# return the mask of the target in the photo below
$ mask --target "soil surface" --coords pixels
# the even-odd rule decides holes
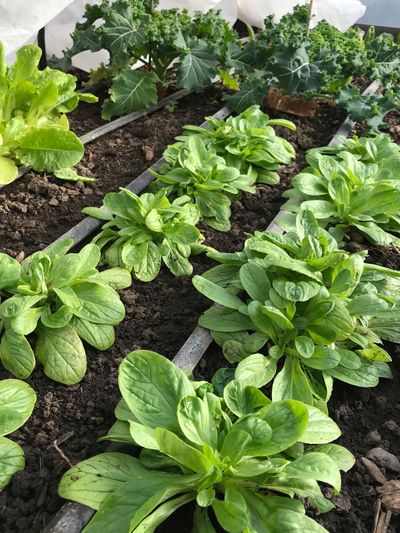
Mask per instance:
[[[70,461],[74,464],[105,449],[107,444],[96,444],[96,439],[105,434],[114,421],[113,410],[119,398],[117,383],[117,368],[123,357],[132,350],[140,348],[152,349],[172,359],[195,326],[199,315],[209,306],[209,302],[193,289],[190,279],[174,278],[165,268],[156,280],[148,284],[137,282],[130,289],[120,292],[126,307],[126,318],[117,329],[115,345],[105,353],[87,347],[88,373],[79,385],[68,387],[49,381],[38,367],[28,381],[38,393],[38,401],[32,417],[23,428],[13,434],[12,438],[23,446],[26,456],[26,470],[14,476],[13,481],[0,495],[0,516],[3,531],[40,533],[63,502],[57,495],[58,482]],[[188,97],[179,104],[174,114],[164,110],[88,145],[81,172],[97,176],[96,184],[86,184],[82,187],[57,182],[53,178],[34,174],[4,189],[0,195],[0,210],[3,224],[0,230],[0,250],[16,255],[22,252],[26,255],[48,244],[81,219],[80,210],[84,205],[99,205],[105,193],[129,182],[152,162],[145,161],[142,146],[153,146],[155,159],[186,123],[201,123],[204,115],[213,113],[219,108],[218,93],[210,91],[204,96]],[[314,119],[293,119],[298,127],[297,133],[281,129],[279,133],[296,144],[297,158],[293,165],[281,171],[281,183],[275,187],[259,186],[255,195],[247,194],[232,206],[232,230],[224,234],[202,227],[208,244],[222,251],[240,250],[246,237],[244,233],[266,228],[282,203],[281,192],[289,186],[291,177],[303,167],[305,150],[327,144],[344,118],[340,111],[324,103]],[[353,427],[349,429],[349,446],[356,454],[363,453],[367,434],[360,422],[363,418],[352,402],[363,402],[358,398],[354,400],[345,398],[332,406],[332,414],[344,401],[353,412]],[[364,485],[352,479],[351,474],[345,478],[345,495],[351,494],[353,509],[362,525],[364,518],[357,513],[367,513],[367,507],[358,506],[352,499],[361,493],[366,498],[371,487],[361,474]],[[388,420],[396,420],[398,398],[379,387],[379,395],[386,395],[390,410],[380,409],[382,414],[389,417],[381,420],[380,424],[373,418],[371,429],[380,431],[385,445],[391,434],[380,427]],[[347,532],[349,521],[346,513],[330,513],[331,532]],[[207,258],[200,256],[193,259],[194,273],[200,273],[213,265]],[[164,530],[170,532],[178,530],[176,518],[173,526]],[[373,402],[365,410],[364,417],[366,421]],[[210,360],[204,370],[215,369]],[[394,440],[388,450],[396,453]],[[181,517],[186,525],[187,516],[184,512]],[[0,378],[10,377],[2,370]],[[190,531],[184,525],[178,531]],[[71,197],[64,201],[62,195]]]

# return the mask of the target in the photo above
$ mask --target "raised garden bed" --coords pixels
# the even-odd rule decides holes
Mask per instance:
[[[69,461],[75,463],[104,449],[107,444],[97,444],[96,439],[106,433],[114,420],[113,411],[119,397],[117,382],[117,368],[123,357],[133,349],[148,348],[172,358],[177,352],[195,326],[199,315],[210,303],[192,288],[191,279],[175,278],[164,269],[152,284],[135,283],[121,294],[127,309],[126,319],[117,329],[117,339],[112,349],[103,353],[88,348],[88,373],[79,385],[67,387],[51,382],[38,369],[28,381],[38,393],[38,402],[32,417],[24,427],[13,435],[13,439],[24,446],[27,466],[24,472],[16,475],[10,485],[0,496],[0,514],[6,531],[41,531],[63,502],[57,495],[58,482]],[[100,204],[104,193],[125,185],[148,166],[143,149],[151,139],[155,159],[185,124],[200,122],[205,114],[210,114],[220,107],[218,91],[210,90],[203,96],[189,96],[180,103],[174,115],[164,110],[91,144],[82,163],[82,174],[89,170],[99,180],[93,185],[75,186],[61,185],[53,179],[33,174],[8,187],[1,202],[6,206],[2,214],[3,228],[0,233],[2,250],[15,256],[27,255],[49,244],[82,218],[80,211],[83,206]],[[240,250],[245,239],[244,233],[265,229],[277,213],[282,202],[281,193],[290,186],[291,177],[305,166],[304,153],[310,148],[327,144],[344,118],[342,113],[332,106],[323,104],[314,119],[295,119],[297,133],[281,129],[278,133],[295,144],[297,155],[295,163],[281,172],[281,183],[277,186],[258,186],[256,195],[246,195],[233,205],[232,230],[227,233],[220,233],[205,227],[201,228],[209,244],[221,251]],[[347,431],[344,443],[357,455],[382,442],[387,450],[395,452],[395,434],[385,423],[396,418],[396,376],[394,383],[386,382],[368,394],[349,392],[346,387],[337,387],[330,412]],[[337,503],[342,509],[318,520],[332,531],[347,531],[350,525],[361,531],[370,531],[375,493],[367,499],[362,498],[374,485],[359,465],[345,477],[345,489]],[[219,365],[215,358],[206,356],[197,371],[208,378]],[[212,265],[207,258],[200,256],[193,260],[195,273],[201,273]],[[185,518],[183,513],[181,525],[175,517],[165,531],[184,530]],[[377,407],[376,416],[369,417],[371,405]],[[393,256],[391,267],[398,268],[397,257]],[[369,446],[366,434],[377,441]],[[353,500],[349,509],[348,496]],[[380,433],[381,441],[375,433],[376,429]],[[2,370],[1,377],[9,377]],[[393,127],[398,127],[394,116]],[[395,373],[400,370],[393,365]],[[378,263],[387,264],[377,258]],[[273,117],[274,112],[266,110]]]

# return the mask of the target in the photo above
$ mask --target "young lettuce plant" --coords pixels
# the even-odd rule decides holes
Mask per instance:
[[[216,342],[223,346],[225,357],[231,362],[239,362],[266,346],[268,351],[265,362],[269,369],[264,385],[272,381],[272,400],[292,398],[325,409],[332,390],[332,377],[359,387],[371,387],[377,385],[380,377],[391,377],[387,362],[391,361],[389,354],[379,346],[381,340],[371,327],[371,319],[382,317],[381,313],[398,311],[400,295],[400,276],[398,272],[365,263],[363,254],[351,254],[339,249],[333,237],[319,227],[311,212],[305,210],[297,216],[297,231],[283,236],[270,232],[257,233],[247,241],[244,252],[233,254],[209,254],[223,264],[200,276],[194,276],[193,283],[200,292],[218,304],[205,312],[199,321],[200,325],[210,330]],[[391,335],[399,334],[396,324],[392,326]],[[389,338],[389,334],[381,327],[382,338]]]
[[[310,166],[292,179],[293,188],[284,192],[283,196],[290,199],[281,207],[286,210],[296,213],[304,209],[312,210],[322,227],[328,226],[338,240],[342,240],[346,232],[351,230],[359,232],[370,242],[385,245],[400,245],[400,189],[397,182],[398,171],[400,158],[396,154],[383,162],[375,164],[365,164],[349,152],[344,151],[332,157],[314,152],[308,155],[307,160]],[[284,214],[279,220],[279,224],[286,230],[294,229],[295,219],[294,214],[288,216]]]
[[[20,263],[5,254],[0,254],[0,294],[1,298],[0,313],[0,356],[3,366],[16,377],[24,380],[32,373],[37,358],[43,366],[45,374],[52,379],[68,385],[78,383],[86,374],[86,353],[81,339],[99,350],[108,349],[115,341],[114,327],[123,320],[125,312],[124,307],[115,288],[124,288],[131,284],[131,275],[124,269],[111,269],[100,272],[96,269],[100,259],[100,249],[94,244],[87,245],[78,253],[67,253],[73,244],[73,240],[63,240],[46,251],[37,252]],[[34,350],[27,338],[32,333],[35,337]]]
[[[52,171],[59,177],[65,179],[77,179],[75,174],[68,168],[79,162],[84,152],[83,145],[77,136],[69,130],[69,124],[65,114],[75,109],[81,99],[86,102],[94,102],[98,99],[90,94],[75,92],[76,78],[72,75],[48,68],[39,71],[38,66],[41,55],[41,49],[35,45],[24,46],[18,51],[15,63],[11,67],[6,67],[3,46],[0,42],[0,184],[7,184],[16,179],[18,172],[17,164],[21,164],[32,167],[36,171]]]
[[[192,383],[182,370],[160,355],[153,352],[139,350],[128,355],[120,365],[119,384],[123,399],[115,410],[118,420],[109,433],[108,439],[135,444],[143,448],[138,458],[124,453],[105,453],[79,463],[65,474],[59,486],[60,496],[93,507],[97,512],[85,528],[84,533],[112,530],[119,533],[153,531],[179,508],[190,502],[195,502],[192,532],[215,530],[211,520],[215,520],[227,532],[252,531],[259,533],[294,533],[301,530],[310,533],[327,532],[324,528],[305,515],[303,503],[294,497],[306,498],[322,512],[334,507],[322,494],[318,481],[331,485],[336,493],[340,491],[341,479],[340,470],[348,471],[355,459],[344,447],[329,443],[340,435],[339,427],[319,410],[297,401],[285,400],[273,403],[257,389],[257,375],[238,376],[227,384],[221,398],[214,393],[210,383]]]
[[[15,473],[24,469],[25,465],[24,453],[22,448],[18,444],[7,438],[5,436],[15,431],[23,425],[31,415],[36,402],[36,394],[30,386],[22,381],[14,379],[4,379],[0,381],[0,491],[10,482],[11,478]]]
[[[193,268],[189,260],[191,254],[201,252],[206,248],[201,244],[204,238],[195,226],[200,216],[199,211],[188,196],[181,196],[171,203],[166,196],[167,189],[162,189],[156,194],[146,193],[139,196],[126,189],[121,189],[121,194],[109,193],[104,197],[104,208],[85,208],[82,212],[106,221],[101,232],[93,240],[103,251],[103,262],[112,267],[122,267],[132,272],[136,278],[142,281],[151,281],[158,275],[162,261],[175,276],[188,276],[192,274]]]
[[[293,122],[283,119],[271,119],[261,111],[257,104],[235,117],[231,116],[226,119],[217,119],[213,117],[207,117],[208,128],[203,128],[196,126],[187,126],[183,128],[191,134],[195,133],[206,142],[207,146],[215,149],[216,153],[224,158],[228,166],[236,167],[243,174],[253,173],[256,182],[271,185],[277,184],[280,178],[277,172],[281,165],[288,165],[295,156],[295,151],[292,145],[285,139],[276,135],[273,126],[281,126],[294,131],[296,127]],[[167,160],[169,152],[175,152],[187,139],[186,135],[176,138],[181,141],[167,149]]]
[[[236,167],[228,165],[223,157],[217,155],[214,149],[207,146],[204,140],[194,135],[188,137],[186,142],[178,147],[174,145],[165,152],[166,164],[160,168],[158,172],[151,172],[157,179],[152,185],[153,190],[168,187],[168,193],[176,197],[189,196],[199,209],[203,221],[212,228],[221,231],[228,231],[230,227],[231,201],[238,198],[243,191],[251,193],[255,192],[254,184],[257,176],[249,169],[245,175]]]

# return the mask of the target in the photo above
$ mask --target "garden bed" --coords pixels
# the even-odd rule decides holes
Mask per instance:
[[[38,401],[32,417],[21,430],[13,434],[13,438],[23,446],[26,454],[26,470],[16,475],[10,485],[0,496],[0,514],[6,530],[39,532],[63,503],[57,495],[57,485],[62,474],[68,467],[67,462],[54,447],[55,442],[70,461],[75,463],[104,449],[106,445],[96,443],[97,438],[105,434],[113,421],[113,409],[118,399],[117,374],[118,365],[126,354],[136,348],[149,348],[172,358],[196,325],[198,317],[210,304],[192,286],[190,279],[176,279],[164,270],[151,284],[134,283],[133,287],[121,293],[127,309],[126,319],[117,329],[117,339],[112,349],[103,353],[88,348],[88,373],[79,385],[68,387],[51,382],[38,367],[29,381],[38,394]],[[53,179],[35,174],[26,177],[5,189],[1,205],[9,207],[2,216],[1,249],[16,256],[22,252],[27,255],[51,242],[82,217],[80,210],[84,205],[99,205],[104,193],[128,183],[147,166],[141,147],[145,141],[154,143],[156,158],[179,131],[183,124],[200,122],[203,115],[213,113],[220,105],[217,100],[218,92],[210,91],[204,96],[188,97],[180,103],[175,114],[162,111],[120,130],[90,145],[83,164],[93,163],[104,170],[96,185],[86,184],[81,190],[77,186],[61,184]],[[341,112],[329,105],[323,105],[314,119],[294,119],[298,126],[297,132],[278,131],[296,145],[297,157],[295,163],[281,172],[281,184],[275,187],[259,186],[255,195],[245,195],[241,201],[233,203],[232,230],[224,234],[203,228],[208,244],[224,251],[240,249],[245,238],[244,232],[265,228],[276,214],[282,202],[281,192],[290,186],[290,178],[303,167],[305,151],[312,147],[327,144],[344,118]],[[48,204],[52,197],[66,193],[60,187],[80,193],[71,195],[69,200],[50,208]],[[200,273],[212,265],[206,257],[198,257],[193,260],[195,273]],[[126,158],[135,145],[137,155]],[[114,179],[125,170],[127,175],[121,179]],[[84,190],[90,188],[96,193],[85,194]],[[97,154],[95,159],[89,155],[90,150]],[[105,150],[104,143],[108,143],[109,156]],[[9,377],[3,370],[2,377]]]

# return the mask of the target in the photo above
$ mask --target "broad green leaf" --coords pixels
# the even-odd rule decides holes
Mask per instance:
[[[72,132],[60,128],[48,126],[36,127],[30,126],[19,139],[19,146],[15,151],[18,158],[24,165],[29,166],[40,172],[45,170],[50,171],[73,166],[79,162],[83,155],[84,151],[83,145],[77,136]]]
[[[246,386],[237,380],[233,380],[224,388],[224,399],[228,407],[233,413],[239,417],[255,412],[264,406],[269,404],[270,400],[258,389],[256,387]]]
[[[307,377],[301,367],[299,359],[293,356],[287,355],[282,369],[276,376],[273,383],[272,392],[272,397],[273,401],[289,399],[299,400],[307,404],[312,405],[313,401],[312,391]]]
[[[0,345],[0,356],[2,364],[7,370],[20,379],[25,379],[30,376],[35,366],[35,358],[34,353],[27,339],[22,335],[20,335],[7,328],[3,334]]]
[[[89,282],[83,282],[73,286],[73,290],[80,301],[80,308],[73,311],[76,316],[85,320],[99,324],[115,325],[120,323],[123,319],[125,315],[125,309],[116,291],[110,287]]]
[[[155,73],[143,70],[132,70],[129,69],[120,71],[119,75],[115,77],[109,91],[110,95],[110,99],[104,102],[102,114],[102,118],[108,120],[115,116],[123,115],[146,108],[157,103],[157,95],[156,86],[158,79]]]
[[[11,433],[23,425],[31,415],[36,401],[36,394],[32,388],[25,382],[15,379],[4,379],[0,381],[0,437]]]
[[[325,371],[328,374],[337,379],[346,383],[360,387],[367,387],[365,388],[375,387],[379,382],[379,376],[377,368],[373,364],[365,362],[357,369],[350,369],[340,365]]]
[[[238,365],[235,371],[235,379],[241,382],[245,386],[249,385],[258,388],[260,388],[269,383],[276,373],[276,361],[261,354],[253,354],[241,361]]]
[[[83,340],[98,350],[107,350],[115,343],[115,331],[113,326],[104,324],[98,325],[92,322],[90,322],[81,318],[73,317],[70,323],[71,327],[73,327],[79,336]]]
[[[138,350],[131,353],[124,359],[119,368],[119,385],[123,398],[139,422],[153,428],[166,428],[181,433],[177,414],[177,407],[182,397],[189,396],[196,396],[193,386],[183,371],[157,353],[144,350]]]
[[[189,48],[182,57],[177,69],[178,75],[177,86],[190,91],[197,91],[206,85],[210,84],[212,79],[216,72],[217,62],[212,47],[205,42],[200,40],[189,43]]]
[[[335,463],[334,460],[325,454],[316,452],[310,452],[290,463],[285,468],[284,473],[289,476],[312,479],[317,481],[321,481],[330,484],[335,488],[336,492],[340,492],[341,482],[341,478],[339,469]]]
[[[61,497],[87,505],[95,509],[99,509],[100,505],[107,497],[119,487],[129,481],[139,477],[148,474],[148,470],[142,466],[139,460],[124,453],[116,452],[106,452],[81,462],[65,473],[61,481],[58,490]]]
[[[309,415],[307,428],[300,438],[299,440],[307,444],[321,444],[328,443],[340,437],[341,431],[335,422],[320,410],[314,407],[307,405],[308,415]]]
[[[35,348],[35,355],[43,365],[45,374],[52,379],[61,383],[68,385],[75,384],[82,380],[86,372],[87,363],[85,350],[81,341],[77,333],[71,326],[68,325],[58,329],[40,328],[37,337]]]
[[[253,300],[264,302],[268,299],[269,290],[271,286],[265,270],[259,265],[253,262],[249,262],[241,267],[239,273],[241,282],[245,291],[246,291]]]
[[[346,472],[350,470],[353,466],[355,462],[354,456],[345,448],[339,445],[335,444],[325,444],[318,446],[314,446],[312,449],[313,452],[324,453],[330,457],[337,465],[339,469]]]
[[[0,489],[2,489],[10,482],[11,478],[15,473],[24,469],[25,465],[24,453],[22,448],[16,443],[7,438],[0,437]]]
[[[227,487],[225,491],[225,496],[224,500],[215,499],[212,504],[212,506],[218,521],[224,530],[230,533],[240,533],[248,528],[249,524],[248,510],[245,499],[243,497],[240,492],[233,488]]]

